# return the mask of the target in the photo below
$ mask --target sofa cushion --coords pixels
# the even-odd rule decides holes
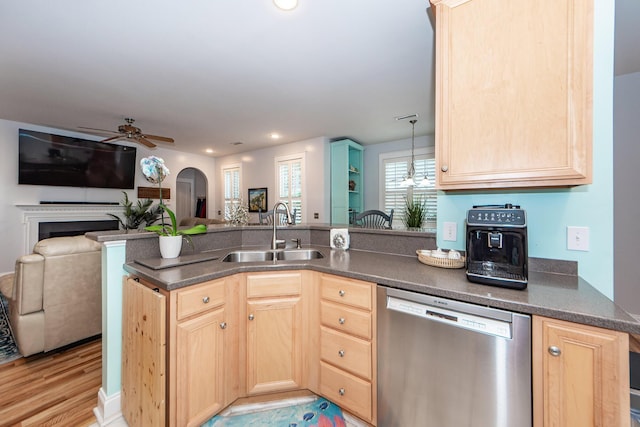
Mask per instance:
[[[71,254],[82,253],[94,251],[100,251],[102,246],[101,243],[91,240],[81,235],[81,236],[58,237],[49,239],[43,239],[36,244],[34,248],[34,253],[42,254],[44,256],[53,256]]]

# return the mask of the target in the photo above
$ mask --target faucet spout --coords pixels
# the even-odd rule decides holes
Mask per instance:
[[[277,210],[279,206],[284,207],[286,213],[287,223],[289,226],[293,223],[290,211],[287,205],[283,202],[277,202],[273,208],[273,219],[272,223],[273,225],[271,249],[276,251],[278,243],[285,242],[282,240],[277,240],[276,227],[278,220],[278,212]]]

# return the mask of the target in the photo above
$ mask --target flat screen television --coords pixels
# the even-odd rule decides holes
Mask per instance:
[[[104,188],[133,189],[136,169],[136,148],[127,146],[100,142],[27,130],[19,129],[19,184]]]

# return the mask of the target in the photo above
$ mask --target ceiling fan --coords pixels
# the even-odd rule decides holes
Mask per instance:
[[[142,133],[140,128],[133,126],[135,120],[132,118],[125,118],[125,124],[119,126],[117,132],[108,130],[83,127],[79,128],[115,134],[115,136],[102,140],[102,142],[107,142],[122,139],[132,139],[148,147],[152,148],[157,146],[150,139],[167,143],[174,143],[174,139],[162,136],[153,135]]]

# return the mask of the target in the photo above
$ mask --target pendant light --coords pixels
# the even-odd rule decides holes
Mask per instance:
[[[412,125],[412,135],[411,158],[411,163],[409,168],[408,175],[404,177],[400,184],[401,187],[412,187],[416,186],[421,187],[429,185],[429,181],[427,176],[425,174],[421,179],[415,176],[415,157],[414,153],[415,135],[415,124],[417,121],[417,119],[413,119],[409,121]],[[420,179],[419,182],[416,183],[416,179]]]

